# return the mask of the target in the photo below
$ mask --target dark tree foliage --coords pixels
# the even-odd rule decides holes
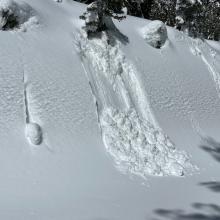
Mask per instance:
[[[150,14],[153,2],[153,0],[126,0],[125,3],[126,8],[127,6],[128,14],[131,15],[139,17],[142,17],[148,19],[150,19]]]
[[[204,38],[209,39],[216,40],[216,41],[220,40],[220,1],[218,0],[201,0],[203,4],[202,6],[202,10],[200,14],[200,16],[197,22],[199,23],[199,31],[203,36]]]
[[[85,20],[85,24],[84,28],[86,31],[88,35],[89,35],[103,31],[107,29],[108,29],[108,23],[110,23],[111,18],[118,19],[116,20],[121,20],[126,17],[125,16],[123,11],[124,3],[124,2],[120,0],[97,0],[88,5],[87,10],[82,16],[79,17],[84,20]]]
[[[13,29],[19,26],[19,23],[17,17],[12,13],[8,10],[2,10],[1,12],[0,10],[1,24],[1,30],[6,30]]]
[[[187,32],[188,32],[189,35],[193,37],[197,37],[199,33],[198,32],[199,29],[198,24],[198,18],[201,17],[200,15],[202,11],[201,9],[202,5],[200,1],[196,0],[193,1],[189,0],[177,0],[176,7],[176,23],[177,29]]]
[[[216,40],[220,40],[220,0],[104,0],[101,2],[107,2],[108,4],[107,8],[110,9],[103,12],[107,15],[108,14],[111,16],[120,13],[121,9],[125,6],[129,15],[146,18],[152,20],[160,20],[169,25],[175,27],[180,30],[187,32],[190,36],[195,37],[199,37],[207,39]],[[82,2],[88,4],[96,1],[94,0],[77,0],[78,2]],[[114,17],[117,18],[117,16]]]
[[[176,13],[176,0],[159,0],[157,1],[153,1],[150,13],[150,19],[155,20],[160,20],[167,24],[167,25],[171,26],[175,26],[176,19],[175,21]]]

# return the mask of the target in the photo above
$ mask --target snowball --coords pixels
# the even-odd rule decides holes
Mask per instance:
[[[30,143],[34,145],[40,145],[42,142],[42,132],[41,128],[38,124],[34,123],[29,123],[27,124],[26,125],[26,136]]]
[[[147,26],[142,29],[142,33],[144,38],[148,44],[156,48],[161,48],[165,43],[168,37],[167,34],[167,30],[166,25],[162,22],[157,20],[155,21],[150,22]]]
[[[30,18],[33,17],[33,10],[28,4],[24,3],[16,3],[15,1],[11,0],[0,0],[0,30],[11,30],[20,27],[28,21],[29,21]]]

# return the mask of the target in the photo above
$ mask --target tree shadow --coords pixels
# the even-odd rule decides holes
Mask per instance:
[[[198,203],[194,203],[192,206],[195,210],[196,208],[195,212],[191,213],[187,213],[185,210],[179,209],[171,210],[163,209],[159,209],[155,210],[155,214],[158,216],[153,220],[165,219],[174,220],[220,220],[220,206],[215,204],[208,204]]]
[[[206,187],[214,192],[220,193],[220,182],[216,181],[212,181],[208,182],[203,182],[199,183],[199,185],[204,186]]]
[[[220,142],[218,142],[214,139],[211,137],[203,137],[203,139],[204,143],[199,147],[211,155],[216,161],[220,162]]]

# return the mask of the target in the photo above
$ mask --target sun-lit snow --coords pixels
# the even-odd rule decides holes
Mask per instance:
[[[207,210],[207,206],[216,207],[220,205],[219,192],[212,188],[220,183],[219,162],[220,99],[219,94],[220,50],[220,42],[194,40],[173,28],[167,27],[167,43],[159,49],[154,48],[146,42],[142,30],[151,22],[146,20],[129,16],[121,22],[114,21],[115,25],[107,35],[87,40],[81,27],[85,24],[79,18],[87,7],[71,0],[64,0],[58,4],[55,0],[14,0],[19,7],[25,5],[34,12],[22,25],[12,30],[0,31],[0,182],[0,219],[9,220],[68,220],[72,219],[83,220],[138,220],[163,219],[157,209],[173,210],[170,214],[172,220],[180,213],[184,216],[213,216],[212,209]],[[32,19],[33,23],[22,31],[22,27]],[[195,211],[194,203],[200,204]],[[31,145],[42,143],[36,147]],[[216,210],[215,216],[220,216]]]

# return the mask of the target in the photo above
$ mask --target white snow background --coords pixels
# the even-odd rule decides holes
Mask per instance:
[[[9,220],[139,220],[161,219],[180,220],[197,220],[194,214],[199,214],[206,220],[220,219],[220,134],[220,42],[194,40],[173,28],[167,27],[167,39],[164,45],[159,49],[152,47],[146,39],[146,32],[149,28],[149,21],[128,16],[123,22],[114,21],[117,29],[111,30],[112,38],[111,46],[107,44],[107,38],[87,40],[81,28],[83,22],[78,18],[85,10],[86,6],[70,0],[64,0],[58,3],[52,0],[40,0],[10,1],[0,0],[0,6],[8,7],[13,3],[13,8],[19,16],[25,15],[25,19],[17,29],[0,32],[0,190],[0,219]]]

